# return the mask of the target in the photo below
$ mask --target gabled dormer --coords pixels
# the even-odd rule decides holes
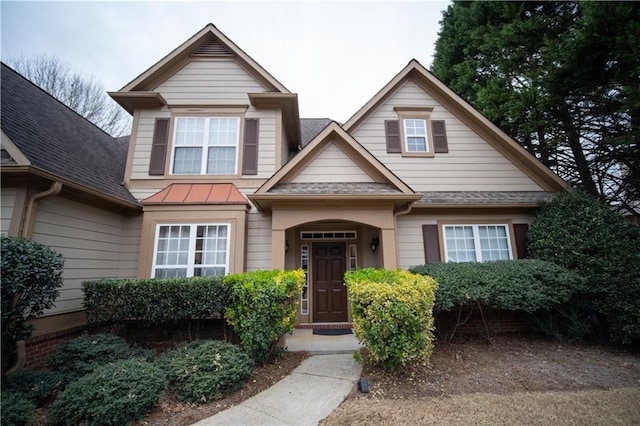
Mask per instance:
[[[300,130],[297,97],[229,39],[212,24],[208,24],[188,40],[118,91],[109,93],[115,100],[134,116],[131,139],[125,177],[125,183],[138,199],[145,198],[153,190],[164,188],[168,182],[230,181],[240,187],[257,188],[260,180],[267,179],[286,162],[289,151],[300,145]]]

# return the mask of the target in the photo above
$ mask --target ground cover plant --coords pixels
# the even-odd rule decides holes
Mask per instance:
[[[239,389],[250,375],[253,368],[253,362],[247,353],[233,344],[221,341],[199,341],[167,352],[156,360],[156,365],[164,371],[168,378],[170,389],[179,401],[185,401],[193,403],[201,403],[216,400]]]

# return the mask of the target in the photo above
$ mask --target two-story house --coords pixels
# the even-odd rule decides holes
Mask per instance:
[[[26,153],[30,135],[26,130],[5,133],[3,92],[3,147],[16,164],[3,164],[3,232],[31,236],[59,249],[68,258],[87,256],[85,249],[98,257],[87,263],[84,273],[78,272],[75,261],[65,272],[68,281],[55,314],[74,315],[81,307],[80,280],[108,276],[166,277],[223,274],[270,268],[303,268],[308,279],[300,299],[299,325],[349,321],[347,294],[343,282],[344,271],[365,267],[405,268],[428,262],[486,261],[526,256],[525,232],[538,203],[567,188],[563,181],[427,71],[419,62],[412,60],[344,124],[326,119],[300,119],[297,97],[210,23],[120,90],[109,94],[134,117],[126,158],[97,154],[96,165],[66,164],[64,170],[86,167],[75,175],[101,181],[104,167],[117,177],[103,184],[112,189],[94,190],[92,199],[82,199],[79,189],[51,172],[38,181],[44,196],[15,179],[5,185],[5,170],[37,154]],[[52,234],[64,239],[82,238],[84,249],[67,249]],[[16,206],[32,215],[26,225],[17,222]],[[37,150],[54,149],[39,141]],[[5,197],[13,210],[4,212]],[[58,181],[62,189],[55,193],[54,182]],[[102,235],[91,234],[107,226]],[[75,142],[88,143],[84,136]],[[101,195],[111,196],[97,203]]]

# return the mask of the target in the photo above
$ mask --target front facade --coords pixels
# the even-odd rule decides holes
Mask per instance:
[[[429,262],[511,259],[526,256],[525,233],[536,205],[567,185],[429,73],[423,66],[413,60],[344,125],[325,119],[299,119],[297,95],[292,93],[211,24],[111,96],[134,116],[121,183],[130,196],[128,210],[94,207],[115,214],[120,228],[110,230],[117,248],[110,251],[125,261],[117,270],[94,271],[97,276],[163,277],[225,274],[264,269],[304,269],[308,280],[300,298],[299,325],[351,321],[343,278],[345,271],[365,267],[404,268]],[[54,218],[72,210],[68,197],[53,210],[54,195],[39,202],[36,211]],[[15,199],[16,185],[6,187],[3,179],[3,233],[14,225],[15,210],[5,212],[5,198]],[[19,157],[19,145],[12,158]]]

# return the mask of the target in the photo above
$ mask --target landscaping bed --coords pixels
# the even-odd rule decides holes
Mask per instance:
[[[519,335],[498,335],[491,345],[481,340],[458,341],[454,343],[437,341],[429,367],[413,366],[393,372],[365,365],[363,375],[368,380],[370,391],[367,395],[354,390],[340,408],[325,420],[324,424],[369,424],[374,422],[407,424],[431,422],[429,415],[436,415],[439,424],[481,422],[506,423],[513,418],[505,408],[514,407],[532,413],[546,412],[551,416],[555,415],[549,405],[554,400],[565,401],[559,407],[570,416],[576,410],[592,409],[611,416],[607,408],[622,411],[622,423],[628,424],[640,422],[640,366],[640,355],[607,347],[563,344]],[[519,417],[519,423],[541,423],[541,418]],[[589,417],[555,419],[560,422],[583,421]],[[572,408],[571,401],[579,405]]]

